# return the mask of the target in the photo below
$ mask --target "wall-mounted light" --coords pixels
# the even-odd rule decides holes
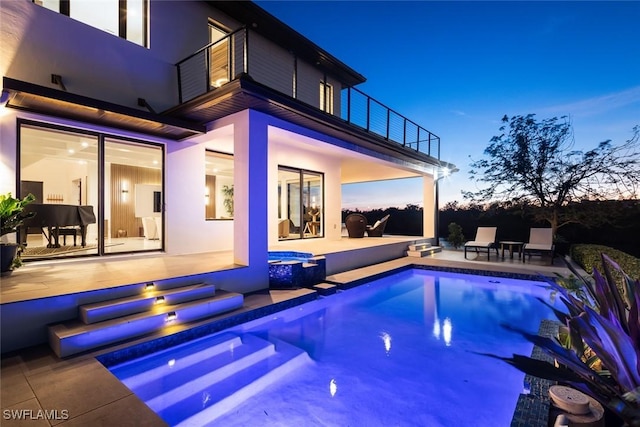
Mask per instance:
[[[150,282],[146,284],[144,289],[146,290],[144,291],[153,291],[155,288],[155,284],[151,282]]]
[[[177,319],[177,315],[176,312],[168,312],[165,321],[167,322],[171,322],[176,320]]]
[[[51,83],[59,86],[63,91],[67,91],[62,79],[62,76],[57,74],[51,74]]]
[[[165,302],[165,297],[163,296],[159,296],[155,298],[154,304],[164,304]]]
[[[128,197],[129,189],[128,180],[127,182],[126,180],[121,182],[121,202],[125,203],[128,201]]]

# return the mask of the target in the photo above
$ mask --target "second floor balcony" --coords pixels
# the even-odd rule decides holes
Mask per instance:
[[[232,95],[229,88],[236,82],[247,80],[267,89],[281,98],[283,103],[296,102],[301,109],[325,116],[331,120],[339,119],[344,126],[364,133],[388,146],[423,154],[435,161],[440,160],[440,137],[354,87],[354,81],[332,72],[320,63],[310,64],[308,60],[282,48],[248,28],[241,28],[216,41],[210,43],[176,64],[178,78],[179,104],[173,112],[184,111],[183,105],[206,103],[211,104],[215,98],[223,99]]]

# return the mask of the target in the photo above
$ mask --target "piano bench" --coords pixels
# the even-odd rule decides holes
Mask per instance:
[[[66,237],[69,236],[73,236],[73,245],[76,246],[76,241],[78,229],[76,228],[59,228],[58,233],[59,236],[63,236],[63,245],[66,246]]]

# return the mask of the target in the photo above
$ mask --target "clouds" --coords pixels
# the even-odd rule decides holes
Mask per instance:
[[[538,110],[540,114],[563,115],[570,115],[573,117],[587,117],[604,114],[614,110],[629,107],[637,104],[638,111],[640,111],[640,86],[636,86],[624,90],[599,96],[588,98],[565,104],[561,104],[543,108]]]

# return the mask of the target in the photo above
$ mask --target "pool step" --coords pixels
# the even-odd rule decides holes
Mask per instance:
[[[299,367],[311,362],[309,356],[302,349],[276,339],[267,340],[250,334],[242,334],[240,346],[237,337],[231,334],[226,334],[219,338],[220,350],[226,345],[227,350],[207,352],[206,342],[191,342],[162,353],[149,356],[147,360],[131,362],[127,365],[112,368],[113,373],[152,409],[171,425],[206,425],[250,397]],[[149,381],[147,377],[155,377]]]
[[[243,307],[243,295],[224,291],[217,291],[214,296],[209,296],[191,301],[171,304],[155,304],[146,311],[123,315],[118,317],[87,324],[80,320],[76,320],[54,325],[48,328],[50,346],[59,357],[65,357],[156,332],[173,325],[188,323],[237,309]],[[175,295],[172,290],[160,291],[165,295]],[[114,310],[120,306],[119,301],[115,300]]]
[[[320,295],[325,296],[334,294],[337,292],[338,288],[335,284],[331,284],[324,282],[317,284],[313,286],[313,289],[317,291]]]
[[[441,252],[441,247],[433,246],[429,243],[423,243],[421,244],[417,244],[409,245],[407,252],[407,256],[414,257],[423,257],[431,255],[435,253]]]
[[[132,390],[138,390],[173,373],[182,371],[200,363],[205,360],[234,349],[244,344],[238,335],[227,333],[201,338],[176,347],[172,347],[132,361],[123,363],[117,366],[110,368],[111,372]]]
[[[173,305],[181,303],[214,296],[216,291],[215,286],[202,283],[194,285],[172,288],[165,290],[144,291],[140,294],[135,296],[106,301],[80,306],[80,318],[85,324],[89,324],[150,310],[160,301],[167,305]]]

